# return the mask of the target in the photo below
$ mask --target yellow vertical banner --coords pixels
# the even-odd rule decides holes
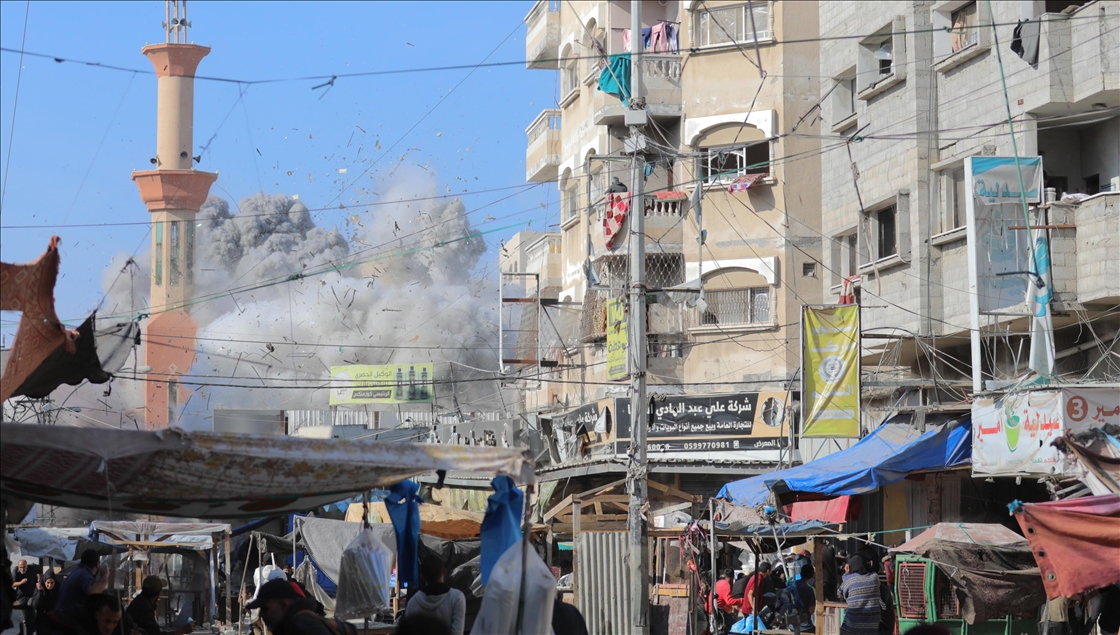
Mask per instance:
[[[802,324],[802,366],[804,412],[801,437],[858,437],[860,430],[860,368],[859,305],[841,305],[829,307],[803,307]]]
[[[606,306],[607,320],[606,346],[607,350],[607,374],[609,379],[624,379],[628,374],[628,337],[626,307],[624,298],[617,298],[609,301]]]

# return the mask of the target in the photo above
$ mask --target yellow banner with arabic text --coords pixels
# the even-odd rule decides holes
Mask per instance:
[[[801,437],[860,437],[860,330],[858,305],[841,305],[829,307],[803,307],[802,332],[803,353],[802,358],[803,396],[804,412]]]

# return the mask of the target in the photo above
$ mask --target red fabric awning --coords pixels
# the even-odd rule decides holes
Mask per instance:
[[[1013,513],[1031,546],[1032,551],[1041,571],[1048,598],[1065,597],[1120,582],[1120,495],[1103,495],[1060,501],[1020,505]]]
[[[861,500],[858,496],[842,496],[830,500],[814,501],[800,501],[785,506],[784,511],[790,517],[791,521],[812,520],[820,520],[830,522],[847,522],[857,520],[862,507]]]

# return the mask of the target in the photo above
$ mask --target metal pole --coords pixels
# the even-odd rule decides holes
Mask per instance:
[[[648,508],[646,435],[648,422],[648,407],[646,391],[646,311],[644,201],[643,195],[644,159],[639,151],[645,111],[641,80],[643,44],[640,0],[631,0],[631,111],[641,109],[642,116],[633,117],[630,127],[633,156],[633,170],[630,213],[630,277],[629,352],[632,361],[631,376],[631,442],[629,453],[628,478],[630,482],[628,513],[630,592],[632,604],[631,633],[643,635],[648,633],[648,585],[647,532],[643,513]]]

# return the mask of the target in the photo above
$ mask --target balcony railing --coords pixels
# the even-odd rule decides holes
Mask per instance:
[[[644,214],[646,218],[678,218],[687,211],[688,200],[683,195],[679,198],[666,198],[654,194],[644,195]],[[602,221],[605,208],[605,202],[600,198],[594,206],[596,221]]]
[[[657,82],[661,80],[680,81],[682,56],[675,54],[653,54],[647,53],[642,56],[641,61],[643,80]]]
[[[526,165],[527,170],[526,175],[527,180],[536,182],[547,181],[555,178],[561,159],[560,155],[561,143],[560,129],[562,124],[561,111],[554,109],[545,109],[526,129],[527,138]]]
[[[535,69],[555,70],[558,66],[558,57],[560,37],[559,0],[539,0],[525,17],[526,29],[526,68]]]
[[[545,109],[527,129],[527,139],[529,146],[538,140],[550,130],[560,130],[562,121],[561,111],[556,109]]]

